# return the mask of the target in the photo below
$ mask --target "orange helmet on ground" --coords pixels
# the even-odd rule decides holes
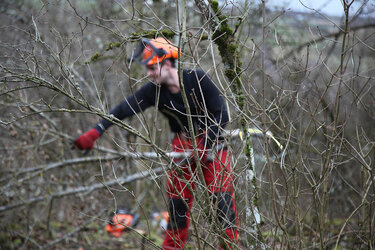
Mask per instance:
[[[127,230],[130,228],[128,227],[133,227],[137,224],[139,219],[139,215],[138,214],[134,214],[134,215],[130,213],[126,210],[118,209],[111,217],[109,223],[105,226],[106,231],[116,237],[121,237],[122,233]]]
[[[149,66],[155,64],[160,63],[164,60],[169,58],[178,59],[178,50],[169,40],[159,37],[151,40],[146,39],[142,39],[137,47],[133,52],[131,57],[130,57],[129,61],[137,60],[140,64]]]

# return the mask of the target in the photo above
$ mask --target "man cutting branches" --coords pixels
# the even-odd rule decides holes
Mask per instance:
[[[210,199],[217,208],[217,218],[212,218],[220,223],[223,230],[224,238],[236,241],[238,233],[235,224],[235,207],[233,194],[230,152],[225,148],[221,148],[213,158],[210,153],[220,139],[220,133],[228,121],[227,109],[219,91],[211,80],[203,71],[198,69],[190,70],[183,70],[182,77],[183,85],[180,85],[178,71],[175,65],[178,55],[178,49],[167,40],[163,38],[157,38],[152,40],[142,39],[130,59],[137,61],[146,67],[148,76],[151,80],[132,95],[124,100],[110,111],[113,116],[121,120],[131,116],[151,106],[157,105],[158,110],[167,117],[171,131],[176,134],[172,142],[172,151],[179,152],[192,151],[195,143],[200,156],[199,160]],[[183,248],[188,236],[188,230],[190,219],[190,211],[195,197],[191,191],[196,189],[195,176],[198,172],[196,161],[191,161],[179,167],[181,171],[169,170],[167,188],[169,212],[170,216],[163,244],[163,249],[179,249]],[[83,134],[74,142],[77,147],[82,150],[92,149],[96,140],[113,124],[110,120],[102,119],[95,127]],[[195,138],[192,138],[188,128],[188,116],[181,92],[181,86],[183,86],[189,103],[191,118],[193,122]]]

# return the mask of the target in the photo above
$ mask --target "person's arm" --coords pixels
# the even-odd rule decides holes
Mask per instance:
[[[211,121],[206,133],[207,133],[207,147],[211,147],[216,140],[220,135],[220,129],[224,128],[229,120],[227,108],[223,98],[220,92],[210,78],[201,70],[197,70],[198,81],[200,81],[200,85],[202,92],[203,97],[206,105],[208,116],[214,121]]]
[[[135,114],[149,107],[154,104],[153,97],[152,93],[154,92],[152,83],[148,83],[140,89],[133,94],[135,95],[130,96],[124,100],[117,106],[110,110],[110,114],[111,114],[118,119],[122,120]],[[101,136],[106,129],[107,129],[114,124],[106,119],[102,119],[94,128],[98,131]]]
[[[118,119],[121,120],[133,115],[145,109],[154,104],[152,92],[154,87],[152,83],[148,83],[142,87],[142,88],[135,92],[133,96],[130,96],[124,100],[114,108],[110,110],[110,114],[111,114]],[[73,142],[80,150],[87,149],[92,149],[96,140],[104,133],[106,129],[107,129],[114,124],[106,119],[102,119],[96,126],[87,132],[81,135],[78,139]]]

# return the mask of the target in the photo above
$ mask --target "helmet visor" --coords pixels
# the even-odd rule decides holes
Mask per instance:
[[[147,65],[151,63],[152,64],[160,62],[163,60],[163,55],[164,57],[167,53],[164,49],[160,48],[156,48],[149,40],[145,39],[141,39],[141,40],[138,45],[133,51],[131,57],[129,58],[129,62],[136,61],[141,64],[143,65]]]

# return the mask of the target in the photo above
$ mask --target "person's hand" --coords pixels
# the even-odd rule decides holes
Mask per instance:
[[[90,150],[94,147],[94,143],[100,136],[99,132],[94,128],[91,129],[91,130],[83,134],[77,139],[74,142],[74,144],[78,149],[83,150]]]

